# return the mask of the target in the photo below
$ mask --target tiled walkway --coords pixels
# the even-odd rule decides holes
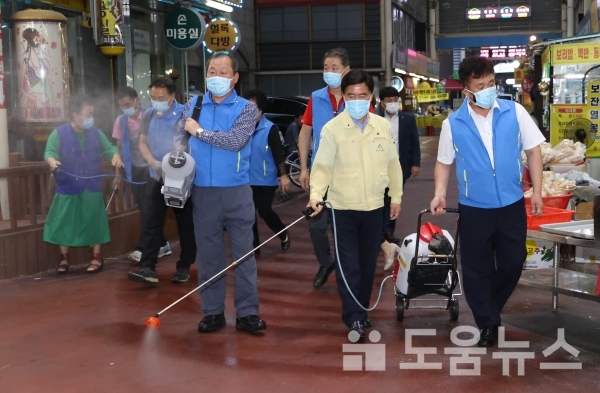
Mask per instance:
[[[458,322],[450,322],[446,310],[406,310],[404,323],[395,322],[394,299],[391,283],[386,282],[380,307],[371,313],[373,328],[382,334],[379,344],[385,344],[385,371],[343,371],[343,344],[348,344],[347,331],[340,318],[340,303],[333,275],[323,289],[315,290],[311,284],[318,267],[313,254],[306,221],[291,228],[292,246],[288,252],[281,252],[277,241],[263,247],[259,268],[260,315],[267,321],[268,330],[255,335],[236,331],[232,292],[232,274],[228,276],[227,327],[213,334],[199,334],[195,328],[201,318],[199,297],[195,294],[161,316],[161,329],[149,329],[144,324],[147,318],[196,286],[196,267],[191,282],[178,286],[170,282],[176,256],[160,260],[158,271],[161,282],[157,288],[146,288],[127,280],[128,262],[109,261],[104,272],[90,277],[80,270],[59,278],[55,273],[0,282],[0,392],[332,392],[541,392],[591,392],[600,390],[600,308],[598,303],[560,296],[560,312],[552,314],[550,293],[519,286],[503,311],[508,341],[529,341],[529,349],[488,349],[486,354],[475,356],[481,363],[480,376],[451,376],[451,355],[444,354],[445,348],[458,349],[450,340],[450,332],[458,326],[473,326],[473,320],[464,298],[460,299],[461,314]],[[436,139],[425,139],[422,175],[407,184],[398,236],[403,237],[415,231],[417,212],[426,207],[433,193],[433,168]],[[416,361],[416,355],[406,353],[407,329],[435,329],[435,336],[414,337],[413,347],[434,347],[437,354],[425,356],[425,362],[441,362],[441,370],[401,370],[400,365]],[[517,360],[510,360],[510,376],[503,376],[503,362],[493,352],[531,352],[535,359],[525,359],[524,376],[518,376]],[[297,192],[296,199],[276,207],[286,223],[299,217],[308,198]],[[577,358],[562,349],[545,359],[543,352],[555,342],[558,328],[565,328],[567,342],[580,351]],[[539,370],[542,362],[582,362],[582,370]],[[452,218],[446,217],[439,221],[445,229],[452,229]],[[454,189],[448,198],[450,205],[457,203]],[[261,222],[262,239],[269,235],[266,226]],[[377,287],[385,275],[381,268],[376,279]]]

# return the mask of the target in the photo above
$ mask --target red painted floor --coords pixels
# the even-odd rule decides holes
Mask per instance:
[[[277,241],[264,246],[259,264],[260,315],[267,321],[268,330],[254,335],[236,331],[230,274],[226,313],[228,326],[215,334],[199,334],[196,329],[201,317],[199,296],[194,294],[163,315],[160,329],[146,328],[145,320],[196,286],[196,269],[189,283],[178,285],[170,283],[176,257],[161,259],[158,270],[161,281],[157,288],[147,288],[127,280],[128,263],[124,260],[109,261],[104,272],[90,277],[78,269],[62,278],[53,273],[0,282],[0,392],[268,392],[370,392],[374,391],[437,392],[590,392],[600,390],[600,309],[597,303],[559,296],[560,311],[552,314],[550,293],[519,286],[504,310],[503,321],[508,341],[528,341],[528,349],[488,349],[485,354],[474,356],[482,364],[478,376],[451,376],[452,355],[443,351],[460,349],[450,341],[451,331],[460,326],[474,326],[472,317],[464,299],[460,298],[461,314],[458,322],[450,322],[447,310],[407,310],[404,322],[395,322],[393,284],[386,282],[381,303],[371,314],[373,329],[382,335],[378,344],[385,345],[384,362],[386,371],[343,371],[343,345],[348,344],[347,331],[340,318],[340,303],[333,275],[322,289],[314,289],[311,284],[318,267],[312,251],[306,221],[291,228],[292,246],[288,252],[282,252]],[[424,138],[424,157],[421,177],[407,183],[401,219],[396,233],[400,238],[416,231],[416,217],[419,210],[426,207],[432,195],[433,153],[437,139]],[[407,353],[406,338],[412,332],[408,329],[434,329],[435,336],[418,336],[413,339],[413,347],[433,347],[424,361],[441,363],[441,370],[401,370],[400,365],[417,362],[417,355]],[[308,198],[297,191],[293,200],[276,207],[286,223],[298,218]],[[510,360],[510,376],[503,376],[503,363],[493,353],[530,352],[535,358],[524,360],[524,376],[517,375],[517,360]],[[546,358],[542,353],[556,341],[558,328],[565,328],[566,340],[579,353],[575,357],[562,349]],[[582,370],[539,370],[542,362],[582,363]],[[380,348],[357,344],[377,361]],[[445,229],[452,229],[452,217],[444,217],[439,221]],[[262,239],[269,237],[267,227],[261,222]],[[377,288],[385,275],[381,268],[376,279]],[[456,203],[454,185],[448,199]],[[461,332],[458,337],[465,340],[470,336]]]

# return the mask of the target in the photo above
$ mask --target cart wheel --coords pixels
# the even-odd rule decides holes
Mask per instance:
[[[396,320],[400,322],[403,321],[405,307],[404,306],[404,298],[400,296],[397,296],[396,301]]]
[[[453,321],[457,321],[459,316],[459,304],[458,299],[452,298],[448,300],[448,308],[450,316],[450,320]]]

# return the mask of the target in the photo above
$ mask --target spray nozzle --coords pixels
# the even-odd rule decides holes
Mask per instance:
[[[307,206],[302,212],[302,214],[307,218],[305,219],[309,219],[311,218],[310,216],[314,213],[314,209],[310,206]],[[322,201],[316,205],[325,206],[325,201]]]

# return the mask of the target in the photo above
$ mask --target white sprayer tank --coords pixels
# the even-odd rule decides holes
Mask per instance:
[[[392,243],[392,254],[396,259],[393,277],[396,287],[400,293],[407,295],[408,289],[408,274],[412,260],[415,256],[417,234],[414,233],[404,238],[400,246]],[[423,235],[419,241],[419,255],[428,255],[432,253],[428,248],[429,241],[423,241]],[[449,240],[454,250],[454,239],[447,230],[441,230],[442,234]]]

